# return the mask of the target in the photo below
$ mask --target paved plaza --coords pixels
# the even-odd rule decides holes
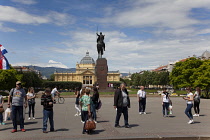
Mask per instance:
[[[210,100],[205,99],[201,99],[201,110],[200,117],[194,117],[195,124],[187,124],[188,120],[184,112],[186,105],[185,101],[180,97],[172,97],[173,105],[173,114],[169,117],[165,118],[162,116],[162,112],[161,99],[158,97],[148,97],[147,100],[146,115],[138,115],[138,103],[136,97],[131,97],[131,107],[129,110],[129,123],[132,128],[115,128],[114,124],[116,112],[113,107],[113,97],[101,97],[102,103],[102,107],[98,114],[98,120],[97,127],[95,131],[92,135],[82,134],[82,130],[83,124],[79,121],[81,121],[80,117],[75,117],[74,115],[76,111],[74,107],[75,98],[66,98],[65,103],[63,104],[54,104],[54,118],[55,128],[58,132],[50,132],[46,134],[42,133],[42,107],[40,104],[40,99],[36,99],[35,116],[37,120],[27,120],[29,114],[26,114],[25,126],[26,132],[19,131],[15,133],[11,133],[12,127],[12,121],[7,121],[5,126],[0,125],[0,140],[40,140],[44,139],[55,140],[84,139],[137,139],[144,138],[153,139],[157,138],[178,139],[190,139],[192,140],[201,138],[202,139],[206,139],[210,138]],[[123,118],[123,114],[121,117],[120,125],[124,126]],[[49,124],[48,129],[49,131]]]

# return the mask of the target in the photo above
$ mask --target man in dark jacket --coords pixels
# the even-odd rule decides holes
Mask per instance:
[[[130,101],[127,89],[126,90],[125,85],[123,82],[120,86],[120,88],[115,91],[114,100],[114,107],[117,111],[117,113],[115,123],[115,127],[119,127],[118,128],[122,126],[119,125],[119,121],[122,113],[123,113],[124,117],[125,128],[130,128],[129,124],[128,123],[128,108],[130,108]]]

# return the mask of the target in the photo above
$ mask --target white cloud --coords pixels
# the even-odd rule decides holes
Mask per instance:
[[[34,0],[12,0],[10,1],[23,4],[30,5],[38,3]]]
[[[27,66],[31,65],[43,67],[53,67],[64,68],[68,68],[68,67],[60,62],[57,62],[53,60],[49,60],[49,62],[47,63],[39,63],[41,62],[37,63],[23,62],[13,63],[12,66]]]
[[[36,25],[41,24],[52,23],[58,25],[62,25],[71,24],[75,21],[73,17],[68,15],[64,13],[59,13],[54,11],[50,11],[47,15],[43,16],[36,15],[30,14],[27,13],[27,12],[19,10],[19,9],[9,6],[4,6],[0,5],[0,21],[3,22],[9,22],[21,24],[32,24]]]
[[[134,4],[132,5],[126,9],[120,10],[118,10],[112,13],[112,17],[109,17],[101,19],[102,22],[108,22],[115,23],[115,24],[127,27],[131,26],[132,27],[152,26],[176,28],[184,27],[195,24],[199,23],[201,22],[197,20],[190,17],[189,18],[190,10],[193,8],[209,8],[208,5],[210,5],[210,1],[206,0],[194,1],[190,1],[170,0],[155,0],[151,1],[143,1],[145,2],[140,1],[132,2]]]
[[[16,32],[16,30],[15,29],[3,26],[3,23],[0,23],[0,31],[5,32]]]

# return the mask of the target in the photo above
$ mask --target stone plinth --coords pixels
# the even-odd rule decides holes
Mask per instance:
[[[106,58],[98,58],[96,61],[96,66],[95,71],[97,79],[97,83],[99,84],[99,90],[106,90],[107,88],[108,83],[107,85],[107,83],[108,67]]]

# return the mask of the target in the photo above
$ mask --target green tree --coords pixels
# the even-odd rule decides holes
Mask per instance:
[[[15,87],[15,85],[16,81],[21,80],[22,76],[21,74],[18,74],[16,70],[14,70],[11,66],[11,69],[7,70],[0,70],[0,84],[1,82],[0,87],[0,89],[3,90],[9,90],[14,87]]]
[[[23,75],[21,81],[23,86],[27,88],[32,87],[40,87],[42,85],[42,81],[39,77],[35,72],[19,72]]]
[[[199,59],[194,58],[190,58],[183,62],[177,62],[174,67],[171,73],[170,74],[170,83],[176,88],[189,87],[193,87],[195,81],[198,77],[193,76],[194,72],[196,72],[199,67],[203,64],[203,61]]]
[[[202,65],[201,64],[199,68],[197,68],[197,69],[190,78],[193,79],[194,79],[194,81],[193,86],[195,87],[199,87],[205,91],[205,97],[209,98],[210,82],[210,60],[205,60],[207,61],[204,61]]]
[[[55,81],[55,75],[53,73],[50,77],[49,81]]]

